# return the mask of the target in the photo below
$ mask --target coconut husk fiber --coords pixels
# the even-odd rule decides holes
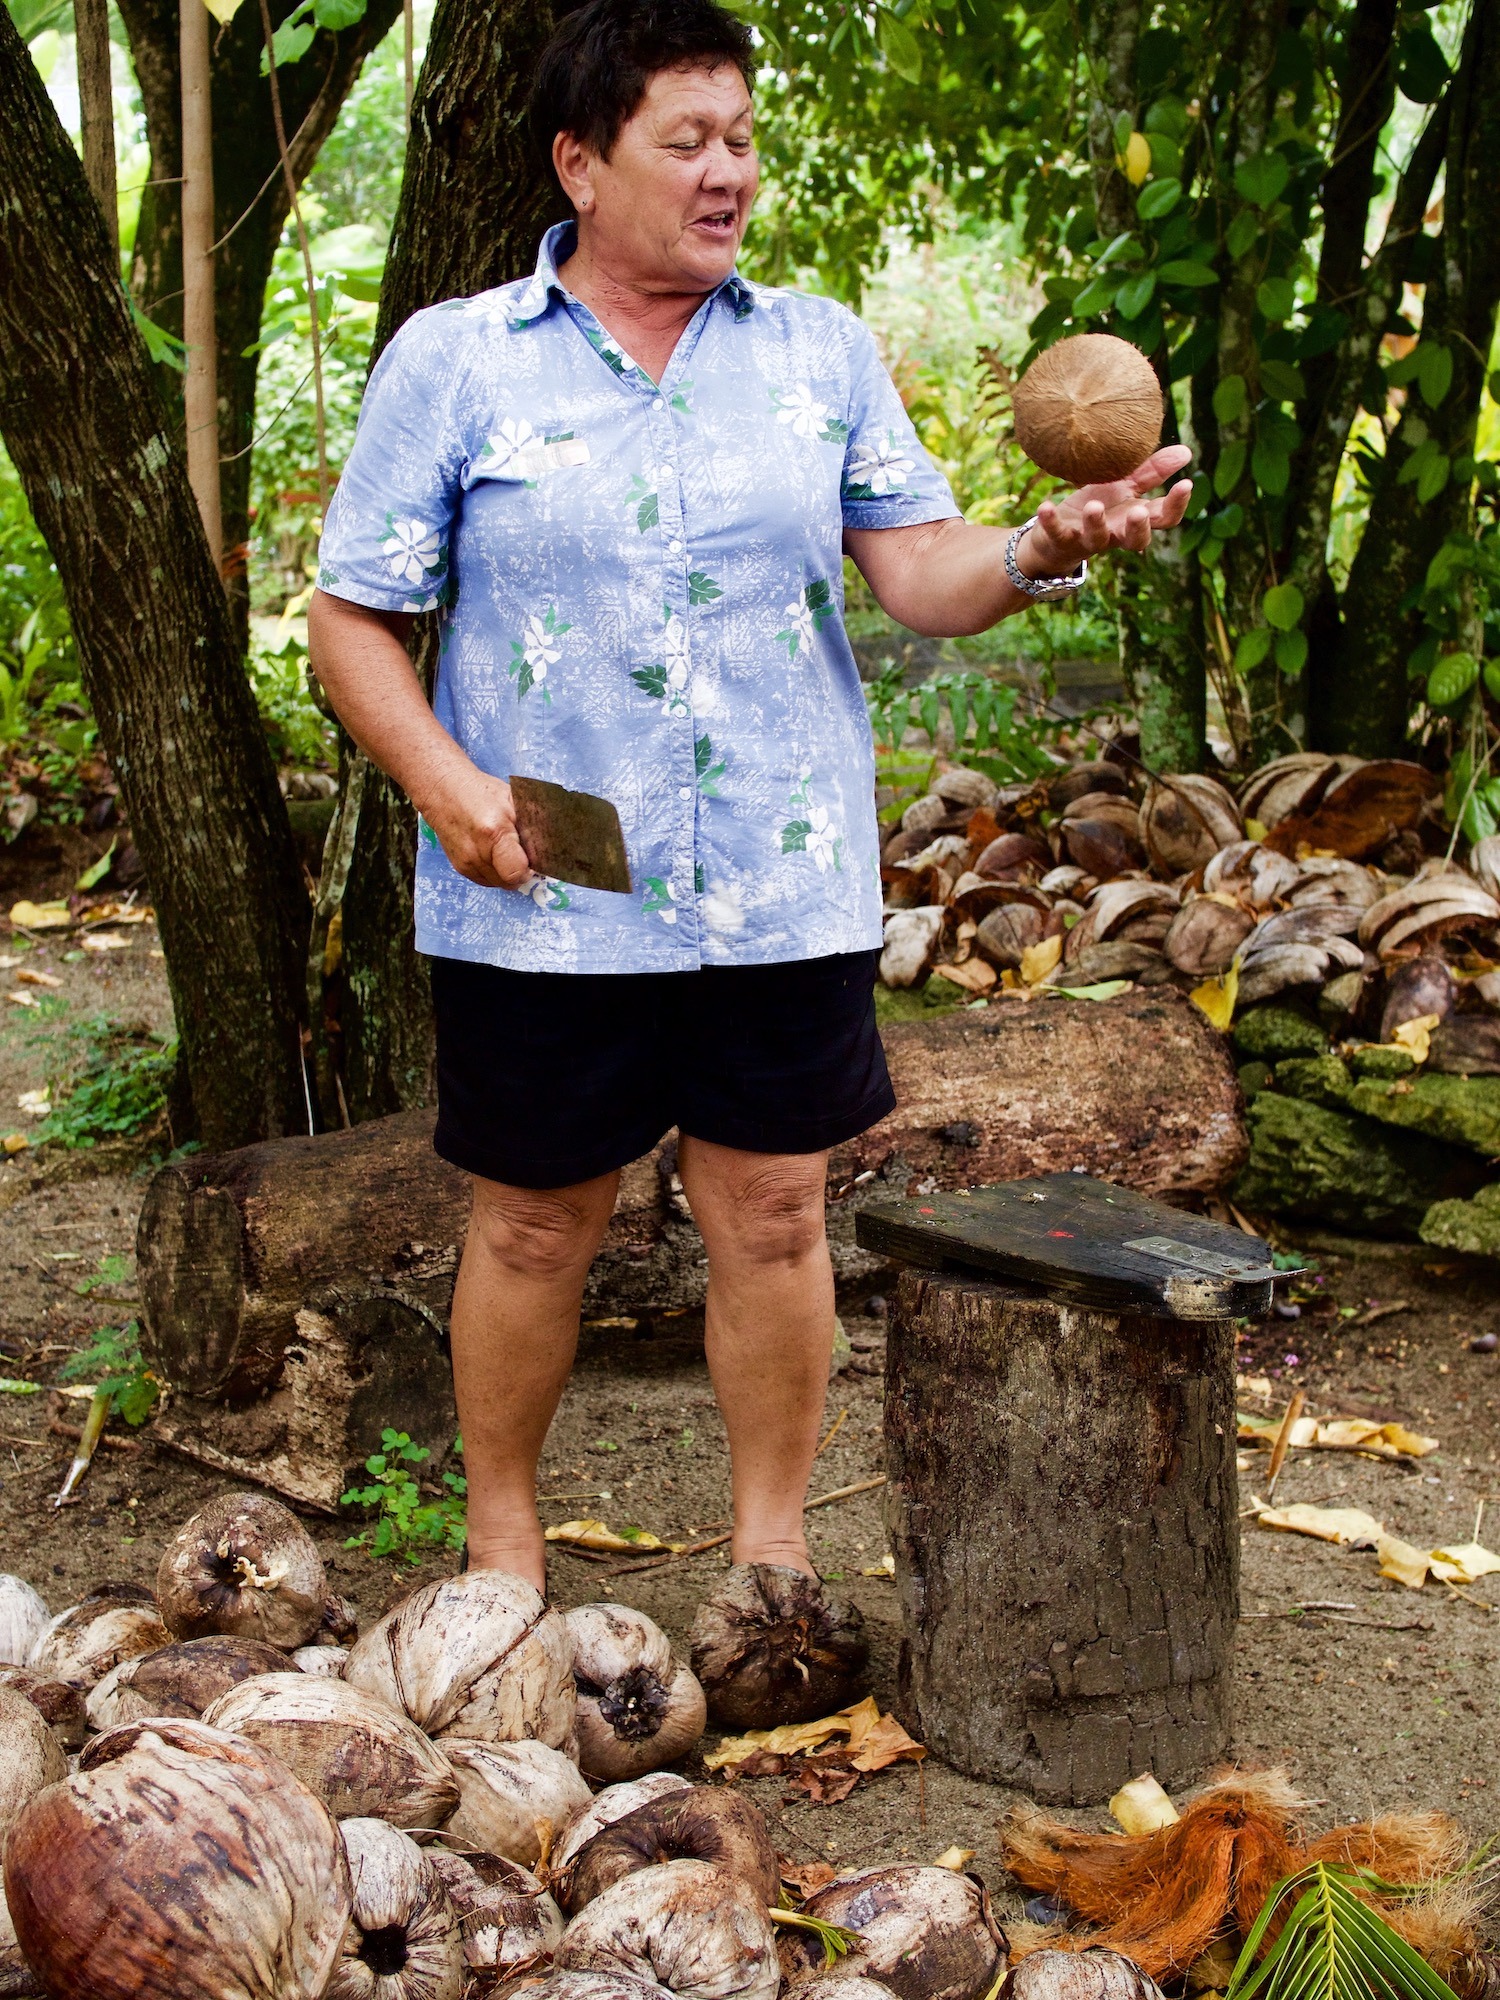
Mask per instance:
[[[1005,1863],[1020,1882],[1074,1911],[1089,1928],[1013,1940],[1012,1957],[1042,1946],[1070,1949],[1100,1946],[1120,1951],[1160,1982],[1182,1975],[1219,1936],[1247,1934],[1275,1883],[1315,1860],[1345,1863],[1399,1886],[1434,1884],[1430,1896],[1378,1907],[1399,1928],[1409,1921],[1432,1948],[1455,1958],[1475,1945],[1471,1905],[1439,1893],[1437,1883],[1462,1861],[1466,1845],[1457,1824],[1441,1813],[1392,1814],[1371,1822],[1340,1827],[1309,1841],[1300,1823],[1308,1804],[1282,1770],[1224,1772],[1183,1805],[1178,1821],[1143,1836],[1081,1832],[1028,1807],[1017,1810],[1001,1830]],[[1409,1941],[1426,1953],[1416,1934]]]

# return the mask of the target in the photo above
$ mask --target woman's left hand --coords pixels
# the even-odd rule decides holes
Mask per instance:
[[[1035,524],[1015,550],[1017,562],[1029,576],[1062,576],[1076,569],[1081,561],[1115,548],[1145,551],[1154,532],[1179,525],[1192,492],[1191,480],[1180,481],[1159,498],[1143,497],[1189,463],[1192,452],[1182,445],[1162,447],[1124,480],[1086,486],[1056,501],[1043,501]]]

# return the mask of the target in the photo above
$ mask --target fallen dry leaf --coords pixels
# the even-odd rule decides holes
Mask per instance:
[[[788,1724],[723,1740],[703,1757],[707,1769],[744,1770],[745,1775],[769,1774],[761,1767],[749,1768],[751,1758],[810,1756],[836,1737],[846,1738],[830,1756],[860,1772],[878,1770],[903,1758],[918,1761],[928,1753],[889,1715],[882,1715],[872,1695],[836,1714],[802,1724]]]
[[[25,929],[40,930],[67,927],[73,920],[66,900],[59,900],[40,904],[24,899],[11,906],[8,918],[13,925]]]
[[[834,1879],[836,1871],[832,1865],[824,1861],[796,1863],[778,1855],[780,1879],[800,1898],[805,1900]]]
[[[892,1715],[883,1715],[864,1737],[858,1747],[851,1750],[851,1760],[855,1769],[862,1772],[871,1772],[885,1768],[900,1760],[919,1762],[928,1754],[926,1748],[911,1737]]]
[[[98,934],[84,935],[81,941],[82,947],[86,952],[101,953],[116,950],[128,949],[131,941],[126,937],[110,932],[104,932]]]
[[[804,1793],[813,1803],[826,1805],[842,1803],[849,1797],[860,1781],[862,1772],[852,1769],[840,1759],[830,1764],[809,1760],[801,1764],[792,1776],[791,1783],[795,1789]]]
[[[1327,1508],[1299,1502],[1282,1509],[1273,1509],[1252,1496],[1259,1525],[1279,1531],[1299,1533],[1351,1548],[1374,1548],[1384,1535],[1383,1525],[1363,1510]]]
[[[977,994],[987,992],[996,985],[998,976],[994,968],[982,959],[971,957],[960,963],[939,964],[932,968],[932,977],[944,979],[966,991]]]
[[[1432,1031],[1439,1025],[1440,1016],[1433,1014],[1408,1019],[1394,1028],[1391,1042],[1411,1054],[1416,1064],[1421,1065],[1428,1061]]]
[[[954,1845],[944,1850],[930,1865],[947,1869],[957,1873],[963,1873],[975,1857],[976,1851]]]
[[[1176,1822],[1180,1816],[1169,1796],[1149,1771],[1128,1782],[1109,1800],[1109,1811],[1126,1834],[1137,1837],[1149,1834]]]
[[[1397,1422],[1382,1423],[1360,1418],[1321,1420],[1302,1417],[1293,1425],[1290,1440],[1292,1449],[1354,1449],[1388,1460],[1406,1456],[1419,1458],[1439,1448],[1440,1441],[1411,1431]],[[1281,1420],[1238,1414],[1236,1431],[1240,1441],[1271,1448],[1281,1429]]]
[[[28,1135],[23,1132],[17,1131],[4,1135],[0,1140],[0,1145],[6,1154],[12,1156],[29,1147],[30,1143]]]
[[[53,989],[61,987],[63,983],[62,979],[56,975],[32,968],[24,968],[17,972],[16,977],[19,983],[35,985]]]
[[[1064,943],[1061,936],[1055,936],[1026,947],[1021,954],[1020,977],[1022,983],[1029,987],[1038,985],[1059,964]]]
[[[1382,1533],[1377,1542],[1380,1574],[1411,1588],[1423,1588],[1429,1568],[1429,1558],[1426,1552],[1403,1540]]]
[[[1430,1552],[1430,1564],[1433,1575],[1445,1582],[1469,1584],[1488,1574],[1500,1572],[1500,1557],[1475,1542],[1467,1544],[1435,1549]]]
[[[28,1008],[36,1008],[39,1004],[37,997],[32,993],[21,991],[8,991],[5,995],[6,1000],[14,1004]]]
[[[1227,1032],[1231,1024],[1238,995],[1239,975],[1238,960],[1234,960],[1223,975],[1204,981],[1189,993],[1190,1000],[1218,1031]]]
[[[676,1553],[682,1545],[667,1543],[647,1531],[630,1528],[616,1532],[599,1519],[585,1518],[554,1525],[545,1531],[545,1540],[599,1551],[616,1553],[646,1550],[666,1550]]]

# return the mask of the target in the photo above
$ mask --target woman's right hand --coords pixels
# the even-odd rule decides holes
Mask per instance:
[[[537,878],[519,838],[510,784],[484,773],[466,759],[467,770],[442,787],[440,795],[422,807],[422,814],[457,873],[478,885],[524,891]]]

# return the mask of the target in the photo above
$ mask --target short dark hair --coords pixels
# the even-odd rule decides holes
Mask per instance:
[[[550,167],[553,141],[563,131],[589,144],[602,157],[607,158],[623,126],[638,108],[655,73],[685,64],[734,64],[749,86],[753,73],[753,39],[749,28],[714,0],[590,0],[567,14],[541,55],[529,97],[528,124],[539,159]]]

